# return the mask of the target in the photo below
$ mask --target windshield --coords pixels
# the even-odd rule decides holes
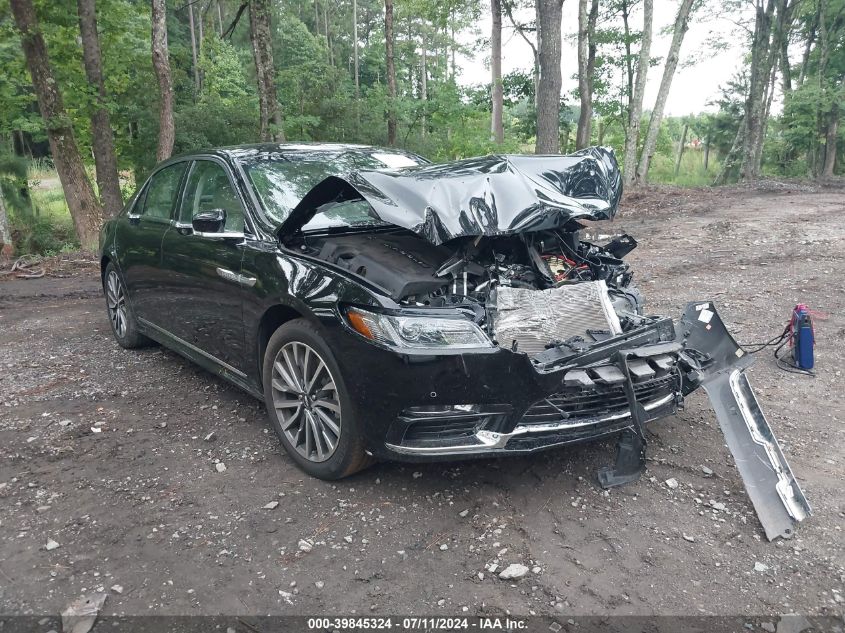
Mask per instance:
[[[263,208],[266,218],[277,227],[287,218],[291,211],[312,188],[329,176],[343,176],[355,170],[367,169],[386,170],[422,164],[424,160],[412,154],[381,152],[368,153],[357,151],[330,155],[301,157],[295,156],[282,157],[278,155],[242,161],[243,167]],[[338,203],[329,203],[322,206],[311,220],[304,226],[302,230],[317,230],[336,227],[355,227],[384,225],[365,200],[352,200]]]

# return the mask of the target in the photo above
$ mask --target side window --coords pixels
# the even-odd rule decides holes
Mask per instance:
[[[177,197],[181,180],[188,162],[180,162],[167,167],[154,174],[148,186],[141,214],[146,217],[169,220]]]
[[[220,208],[226,212],[226,220],[224,231],[240,233],[244,231],[244,213],[243,208],[223,167],[216,162],[199,160],[195,163],[188,180],[180,211],[179,222],[188,224],[192,221],[193,217],[200,213]]]

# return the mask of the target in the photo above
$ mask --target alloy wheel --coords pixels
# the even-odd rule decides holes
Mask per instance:
[[[106,291],[108,311],[112,326],[118,338],[124,338],[127,331],[127,310],[123,286],[115,270],[113,270],[109,272],[107,279]]]
[[[341,408],[336,383],[326,363],[313,348],[304,343],[293,341],[282,346],[274,359],[272,373],[272,393],[274,409],[282,430],[290,443],[302,457],[313,462],[323,462],[330,458],[337,447],[341,431]]]

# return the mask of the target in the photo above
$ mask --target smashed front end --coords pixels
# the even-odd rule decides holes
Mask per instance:
[[[632,236],[586,240],[583,221],[610,220],[615,215],[622,189],[613,151],[594,147],[567,157],[500,156],[386,172],[359,172],[322,182],[294,210],[279,235],[287,246],[366,280],[387,296],[382,307],[351,305],[340,307],[349,329],[375,345],[405,359],[407,382],[389,377],[402,408],[378,410],[391,419],[382,443],[389,455],[418,458],[528,452],[614,434],[620,437],[615,464],[598,473],[605,488],[636,480],[645,467],[646,423],[676,411],[687,394],[701,386],[707,390],[768,536],[789,536],[793,525],[810,511],[743,374],[750,359],[726,331],[711,301],[695,302],[676,323],[670,317],[646,314],[629,265],[622,259],[638,245]],[[316,214],[369,214],[375,221],[372,231],[312,234],[298,230]],[[424,370],[436,358],[451,359],[438,370]]]

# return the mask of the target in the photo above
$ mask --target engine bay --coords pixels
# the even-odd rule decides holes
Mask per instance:
[[[396,303],[411,307],[453,308],[475,322],[499,345],[532,354],[557,345],[585,345],[631,330],[649,319],[642,314],[642,297],[632,282],[633,274],[622,258],[637,246],[630,235],[621,235],[601,246],[581,239],[581,231],[557,229],[508,235],[459,238],[442,245],[434,245],[410,231],[393,227],[375,227],[369,231],[319,235],[301,232],[292,246],[301,252],[353,273],[384,290]]]

